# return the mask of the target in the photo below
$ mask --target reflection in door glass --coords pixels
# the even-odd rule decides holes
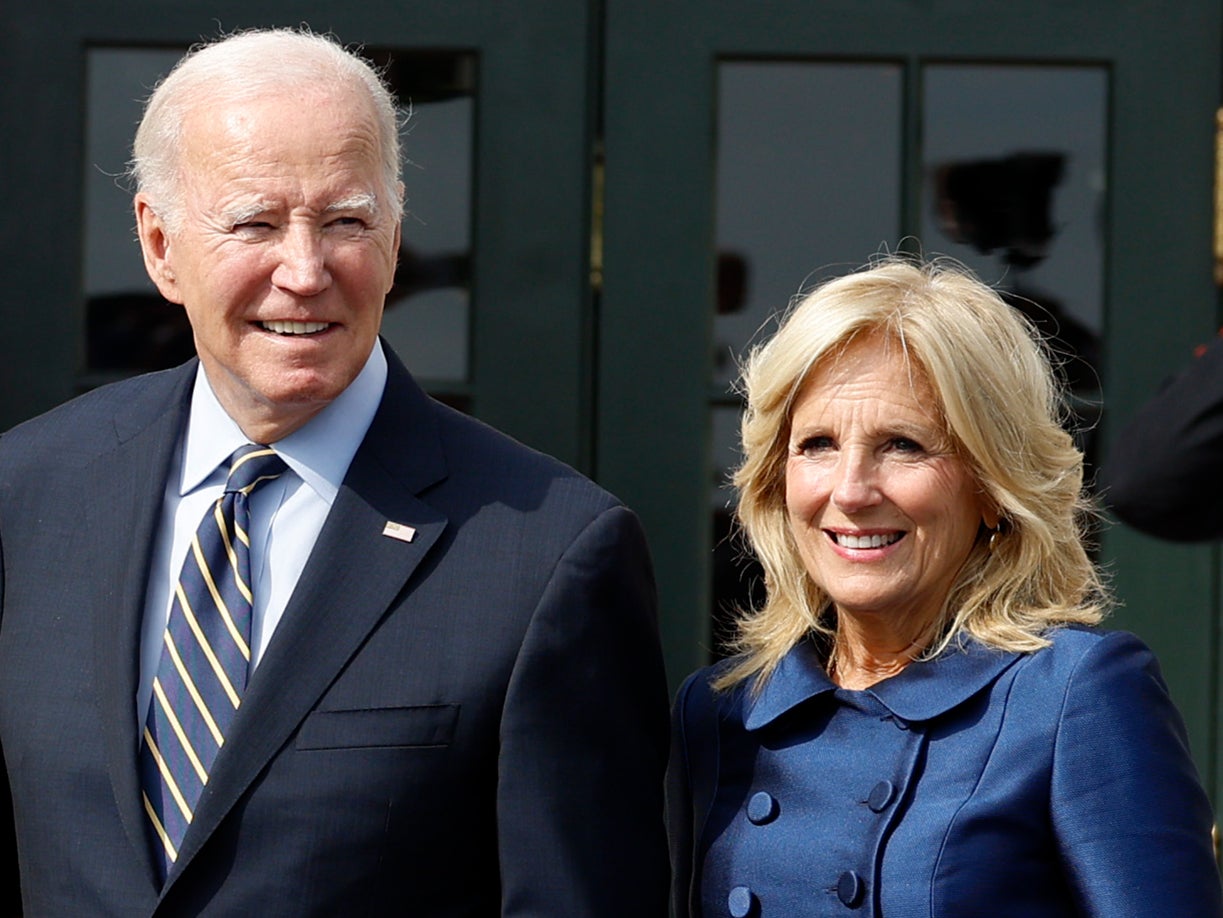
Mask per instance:
[[[947,253],[969,265],[1033,320],[1065,360],[1063,370],[1088,427],[1098,409],[1100,345],[1104,314],[1104,240],[1108,74],[1103,67],[937,64],[923,68],[923,163],[925,179],[922,238],[926,251]]]
[[[722,62],[718,68],[716,159],[716,246],[718,265],[713,381],[721,386],[735,378],[737,357],[769,316],[786,306],[792,296],[818,278],[856,268],[872,253],[895,244],[900,224],[902,71],[897,64],[773,62]]]
[[[385,71],[389,83],[411,114],[403,126],[404,172],[407,199],[402,244],[394,286],[388,298],[383,333],[412,370],[427,383],[462,383],[468,376],[474,92],[474,56],[466,53],[364,50]],[[190,331],[181,308],[164,302],[146,276],[135,237],[130,192],[123,177],[144,98],[186,49],[94,48],[87,55],[87,99],[86,206],[84,268],[86,343],[83,389],[115,376],[176,365],[194,353]],[[461,391],[450,400],[462,405]]]
[[[714,306],[711,406],[714,478],[710,488],[714,553],[712,650],[723,653],[731,611],[760,598],[760,570],[751,555],[731,535],[731,494],[726,481],[737,460],[739,402],[729,388],[745,349],[800,290],[830,276],[858,268],[871,253],[896,248],[901,222],[902,68],[892,63],[726,61],[719,64],[716,151],[716,218],[717,300]]]
[[[116,375],[174,366],[195,354],[190,331],[181,308],[163,300],[145,272],[136,238],[131,196],[124,176],[143,101],[159,78],[172,67],[186,49],[99,49],[91,49],[87,55],[84,262],[86,342],[84,388],[105,379],[107,373]]]
[[[370,52],[371,59],[387,61],[386,76],[397,96],[412,113],[402,133],[406,203],[401,248],[394,286],[387,300],[382,332],[413,373],[426,382],[460,382],[468,379],[471,272],[471,226],[476,72],[474,55],[448,52]]]

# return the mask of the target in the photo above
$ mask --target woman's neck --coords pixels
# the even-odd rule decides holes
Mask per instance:
[[[874,616],[859,616],[838,612],[836,634],[827,665],[829,677],[842,688],[857,690],[864,689],[898,674],[923,652],[933,640],[934,622],[914,622]]]

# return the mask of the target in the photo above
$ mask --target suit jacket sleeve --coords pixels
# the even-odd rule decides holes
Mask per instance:
[[[1223,459],[1223,340],[1216,341],[1182,373],[1168,382],[1120,431],[1101,470],[1105,497],[1119,518],[1140,530],[1165,539],[1184,541],[1223,538],[1223,477],[1218,472]]]
[[[16,844],[10,789],[2,746],[0,746],[0,851],[4,852],[0,857],[0,916],[13,916],[21,914],[19,875]],[[3,548],[0,544],[0,628],[2,630],[4,601],[4,585]]]
[[[1169,697],[1153,654],[1133,636],[1117,631],[1096,644],[1077,665],[1066,687],[1054,752],[1051,797],[1052,818],[1070,881],[1083,915],[1113,918],[1144,918],[1155,913],[1191,918],[1219,918],[1223,913],[1223,896],[1210,842],[1212,814],[1190,758],[1183,724]]]
[[[667,863],[663,815],[663,779],[667,754],[666,686],[658,643],[653,580],[644,539],[635,517],[621,506],[603,511],[582,531],[559,560],[524,639],[508,689],[502,721],[497,808],[504,916],[554,916],[566,918],[666,915]]]

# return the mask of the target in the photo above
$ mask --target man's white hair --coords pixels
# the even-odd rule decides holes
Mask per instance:
[[[315,34],[304,28],[242,31],[192,48],[157,86],[147,101],[135,138],[129,171],[137,191],[144,193],[171,233],[182,227],[181,146],[184,122],[193,107],[206,102],[238,102],[266,92],[307,85],[352,86],[366,95],[376,119],[381,152],[382,182],[379,205],[387,207],[396,224],[403,214],[397,101],[371,63],[330,36]]]

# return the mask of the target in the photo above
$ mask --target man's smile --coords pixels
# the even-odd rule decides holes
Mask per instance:
[[[283,335],[308,335],[323,331],[330,327],[330,323],[324,322],[309,322],[278,320],[257,322],[262,329]]]

